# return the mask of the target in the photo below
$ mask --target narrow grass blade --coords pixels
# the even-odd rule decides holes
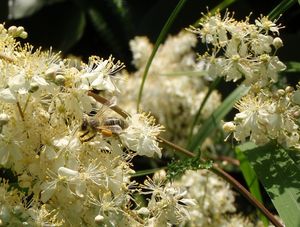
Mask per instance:
[[[163,41],[167,35],[169,30],[175,19],[178,14],[184,5],[186,1],[187,0],[180,0],[176,7],[175,8],[166,22],[157,39],[152,52],[147,62],[143,75],[141,84],[139,90],[137,104],[137,109],[139,112],[139,108],[142,97],[142,94],[144,86],[148,73],[150,66],[157,51],[160,45]]]
[[[96,7],[90,6],[87,12],[88,15],[97,33],[110,47],[113,51],[114,53],[118,53],[121,48],[121,45],[111,29],[108,23],[103,16],[101,11]]]
[[[245,143],[235,148],[236,157],[240,162],[240,168],[241,170],[248,187],[251,193],[256,199],[262,203],[263,203],[262,195],[261,195],[259,183],[257,176],[247,159],[245,155],[242,153],[246,150],[253,149],[255,146],[251,143]],[[264,224],[264,226],[268,226],[269,222],[267,218],[258,210],[257,209],[258,215],[259,217]]]
[[[280,2],[268,15],[268,17],[272,20],[276,19],[277,18],[286,11],[294,4],[297,3],[297,0],[284,0]]]
[[[286,73],[287,72],[300,72],[300,62],[299,62],[290,61],[285,63],[287,67]]]
[[[198,110],[193,121],[191,126],[189,135],[188,144],[191,142],[193,132],[196,125],[199,120],[202,110],[208,99],[210,95],[216,87],[217,87],[221,80],[221,78],[219,77],[210,85],[209,89]]]
[[[201,145],[204,141],[213,131],[213,130],[217,128],[220,121],[229,113],[236,101],[248,92],[249,88],[244,86],[245,85],[241,85],[233,91],[222,103],[215,111],[204,123],[197,133],[195,134],[191,140],[191,142],[188,147],[188,150],[192,151],[196,151]]]

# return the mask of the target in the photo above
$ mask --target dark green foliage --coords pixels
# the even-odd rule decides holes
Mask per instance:
[[[258,147],[248,143],[248,150],[244,149],[244,153],[270,197],[275,207],[286,226],[291,227],[300,226],[300,215],[299,217],[300,209],[300,172],[297,163],[290,157],[288,152],[274,143],[270,143],[264,146]]]
[[[191,170],[208,169],[212,167],[213,163],[211,160],[205,161],[200,160],[199,157],[194,157],[196,158],[188,158],[171,162],[168,166],[167,177],[169,180],[173,180],[178,177],[182,176],[187,170]]]

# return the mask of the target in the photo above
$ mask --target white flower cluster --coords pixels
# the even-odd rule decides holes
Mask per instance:
[[[152,179],[148,178],[144,183],[142,194],[149,194],[150,196],[148,203],[148,207],[139,209],[138,213],[142,214],[148,217],[147,222],[145,222],[145,226],[151,227],[160,226],[168,226],[177,225],[184,222],[190,216],[186,207],[195,206],[195,202],[193,198],[186,199],[186,190],[181,188],[181,186],[175,186],[169,182],[166,181],[166,174],[164,170],[155,173]]]
[[[209,14],[204,16],[203,20],[199,23],[200,27],[188,29],[200,36],[202,42],[209,46],[208,51],[199,58],[206,63],[209,75],[213,78],[224,76],[227,81],[237,81],[243,77],[246,79],[242,82],[248,85],[256,83],[261,87],[267,86],[270,82],[276,82],[278,72],[283,71],[286,67],[278,58],[275,54],[278,48],[283,45],[281,40],[278,36],[280,27],[266,17],[262,16],[256,20],[254,24],[249,23],[249,17],[242,21],[237,21],[233,18],[233,14],[227,12],[223,18],[219,12],[214,15]]]
[[[276,55],[276,51],[283,46],[282,40],[278,37],[280,27],[266,17],[262,16],[252,24],[249,22],[250,18],[247,18],[243,21],[237,21],[233,18],[233,14],[227,12],[223,18],[219,12],[214,15],[209,14],[204,16],[203,20],[199,24],[200,28],[191,28],[190,31],[199,35],[203,43],[207,44],[209,48],[207,52],[200,57],[200,63],[205,63],[207,68],[208,74],[213,78],[220,76],[224,76],[227,81],[231,80],[236,81],[244,77],[243,83],[251,88],[246,96],[241,99],[235,106],[239,111],[232,122],[228,122],[223,125],[225,131],[234,133],[234,138],[238,141],[244,142],[249,139],[259,145],[267,144],[270,140],[275,140],[284,147],[300,149],[299,140],[300,136],[298,123],[299,113],[299,104],[295,100],[298,93],[288,86],[285,90],[281,89],[277,90],[271,88],[273,83],[277,82],[278,73],[286,69],[286,66],[280,61]]]
[[[151,112],[166,129],[165,136],[172,141],[176,141],[176,144],[185,145],[189,133],[190,125],[207,93],[208,89],[203,78],[195,75],[197,72],[195,69],[195,53],[192,48],[196,46],[196,36],[190,33],[184,31],[175,36],[169,36],[163,45],[161,45],[151,65],[143,92],[143,96],[141,104],[143,109]],[[130,46],[133,53],[133,63],[137,69],[137,71],[129,75],[127,85],[122,87],[124,91],[119,98],[120,103],[130,112],[136,108],[136,98],[138,94],[138,90],[147,60],[152,52],[153,46],[146,37],[136,37],[130,41]],[[215,109],[219,105],[221,97],[215,90],[209,98],[202,111],[201,115],[202,119],[208,117]]]
[[[229,184],[215,175],[205,170],[191,171],[189,170],[183,175],[181,179],[175,181],[173,186],[184,188],[186,191],[186,198],[193,199],[196,205],[187,207],[187,210],[189,214],[181,224],[180,226],[203,227],[209,226],[216,227],[222,226],[226,227],[233,226],[254,226],[251,222],[244,217],[240,215],[235,214],[236,210],[234,203],[234,192],[230,188]]]
[[[137,152],[138,155],[144,155],[149,157],[153,157],[155,153],[161,158],[161,150],[158,145],[156,138],[163,129],[163,127],[155,124],[155,119],[149,115],[141,114],[135,114],[128,118],[129,127],[126,128],[120,136],[121,139],[126,146],[131,150]]]
[[[259,145],[265,144],[271,140],[277,140],[277,142],[287,148],[292,148],[300,149],[300,131],[298,122],[300,117],[300,91],[298,90],[294,91],[294,88],[288,86],[285,90],[281,89],[277,90],[276,93],[270,91],[266,89],[256,93],[252,91],[242,98],[236,105],[236,108],[240,111],[236,115],[233,122],[226,122],[223,127],[227,132],[234,132],[234,136],[236,140],[244,142],[247,138]]]
[[[95,90],[108,96],[112,97],[119,91],[115,84],[117,78],[114,74],[124,66],[119,62],[114,63],[113,57],[106,60],[94,56],[90,58],[88,64],[81,63],[75,67],[71,64],[71,60],[62,59],[51,51],[44,52],[29,45],[22,45],[14,38],[19,37],[25,38],[27,34],[22,27],[15,27],[7,29],[0,24],[0,163],[1,171],[5,169],[17,178],[17,182],[9,182],[4,179],[0,179],[0,226],[143,226],[144,217],[131,207],[133,201],[132,196],[138,186],[130,180],[130,175],[134,172],[130,167],[130,161],[134,155],[161,156],[161,150],[158,145],[157,137],[162,128],[154,124],[154,118],[144,114],[137,114],[122,120],[113,116],[112,109],[106,108],[87,93],[91,90]]]

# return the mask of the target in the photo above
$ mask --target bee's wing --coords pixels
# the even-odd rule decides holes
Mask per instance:
[[[112,99],[109,100],[109,102],[107,106],[110,108],[117,105],[117,98],[118,97],[114,96],[110,98]]]
[[[96,115],[94,116],[97,117],[99,119],[103,118],[107,115],[108,115],[107,113],[111,108],[112,107],[117,105],[117,98],[118,97],[114,96],[112,97],[111,97],[107,103],[103,104],[99,110],[98,110]]]
[[[94,118],[97,118],[99,120],[103,119],[105,115],[108,110],[108,107],[104,105],[103,104],[99,110],[97,110],[97,112],[94,116]]]

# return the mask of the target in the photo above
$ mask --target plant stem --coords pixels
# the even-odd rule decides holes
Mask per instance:
[[[178,14],[180,12],[186,1],[187,0],[180,0],[171,14],[163,27],[157,39],[151,54],[146,64],[144,72],[142,77],[142,81],[139,90],[137,102],[137,111],[139,111],[139,107],[141,102],[143,89],[148,73],[149,70],[154,57],[160,45],[168,34],[168,32],[170,28]]]
[[[268,209],[253,196],[249,192],[249,191],[244,188],[239,182],[226,172],[215,164],[214,164],[211,170],[213,172],[224,179],[225,180],[229,183],[243,195],[250,203],[261,211],[276,227],[283,227],[282,223],[280,223]]]
[[[262,203],[261,203],[254,197],[236,180],[226,172],[220,168],[217,164],[214,164],[210,170],[216,174],[221,177],[229,183],[243,195],[249,202],[260,210],[276,227],[283,227],[283,225],[264,207]],[[160,141],[161,141],[165,144],[173,148],[181,153],[191,157],[196,157],[196,154],[193,153],[179,146],[168,141],[161,137],[158,137]]]
[[[188,139],[188,144],[186,145],[189,145],[191,141],[193,134],[194,129],[199,120],[201,113],[207,101],[211,94],[215,89],[220,82],[221,81],[221,77],[218,77],[209,87],[209,89],[206,94],[205,97],[202,102],[196,114],[191,126]]]
[[[20,114],[22,121],[25,121],[24,114],[21,107],[19,102],[16,102],[18,110]]]
[[[283,227],[283,226],[274,216],[274,215],[267,210],[262,203],[261,203],[244,188],[241,184],[226,172],[220,168],[217,164],[214,164],[209,170],[213,172],[222,178],[229,183],[236,189],[253,205],[257,208],[277,227]],[[119,107],[117,105],[111,106],[109,106],[109,100],[94,93],[90,91],[89,91],[88,95],[93,97],[97,101],[103,104],[104,105],[106,105],[114,111],[123,117],[126,118],[130,116],[130,114],[123,110]],[[158,140],[163,143],[167,145],[177,151],[187,156],[192,157],[196,157],[196,154],[193,153],[188,150],[181,147],[161,137],[158,137]]]

